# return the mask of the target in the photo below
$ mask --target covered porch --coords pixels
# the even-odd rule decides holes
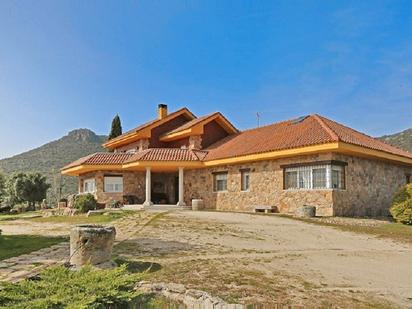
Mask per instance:
[[[205,155],[204,152],[187,149],[171,148],[151,148],[140,152],[134,153],[97,153],[74,162],[62,169],[63,174],[79,177],[79,193],[90,193],[94,194],[98,202],[107,205],[116,201],[126,204],[142,205],[146,207],[154,205],[171,205],[185,207],[184,185],[185,170],[203,168],[200,157]]]
[[[107,207],[110,207],[112,203],[119,202],[125,205],[139,205],[143,206],[162,205],[185,206],[184,197],[184,167],[179,167],[175,169],[161,169],[146,166],[144,170],[105,170],[93,171],[79,175],[79,182],[78,193],[81,194],[91,193],[95,196],[98,203],[103,204]]]
[[[177,171],[166,171],[153,168],[149,166],[145,168],[145,198],[142,205],[146,207],[154,205],[167,205],[186,206],[184,199],[184,167],[178,167]]]

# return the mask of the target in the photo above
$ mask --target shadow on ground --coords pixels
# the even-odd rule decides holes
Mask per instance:
[[[144,272],[148,273],[152,273],[160,270],[163,267],[158,263],[128,260],[120,257],[115,259],[114,260],[115,263],[120,266],[125,264],[126,266],[127,271],[131,273],[140,273]]]
[[[195,246],[185,243],[177,241],[169,241],[153,238],[136,238],[138,239],[128,240],[123,242],[116,245],[114,249],[114,253],[118,255],[123,255],[136,257],[143,256],[162,256],[172,254],[181,253],[184,251],[189,251],[195,248]]]

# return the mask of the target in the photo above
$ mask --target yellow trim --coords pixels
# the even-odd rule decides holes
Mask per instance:
[[[202,135],[204,132],[204,125],[214,120],[216,120],[222,128],[224,128],[228,133],[232,134],[238,132],[236,128],[227,120],[219,113],[207,118],[194,125],[193,127],[180,131],[164,135],[159,140],[164,142],[177,140],[186,137],[196,135]]]
[[[236,157],[206,161],[141,161],[133,162],[121,165],[82,165],[66,169],[61,171],[61,174],[75,176],[92,171],[105,170],[142,170],[146,167],[151,167],[156,170],[174,170],[180,167],[195,169],[229,164],[237,164],[257,161],[279,159],[279,158],[305,155],[317,153],[332,152],[346,154],[391,161],[409,165],[412,165],[412,158],[409,158],[381,151],[366,148],[361,146],[340,142],[324,144],[290,149],[274,151],[256,154],[245,155]]]
[[[283,150],[274,151],[256,154],[244,155],[242,156],[223,159],[212,160],[204,162],[205,166],[214,166],[228,164],[246,163],[247,162],[267,160],[275,159],[285,157],[295,156],[316,153],[334,151],[338,150],[338,144],[336,141],[335,143],[331,143],[312,146],[303,147]]]
[[[92,171],[107,170],[120,170],[122,169],[122,165],[80,165],[78,166],[72,167],[61,171],[61,174],[66,175],[75,176]]]
[[[393,154],[382,151],[376,150],[371,149],[356,145],[346,143],[342,142],[339,142],[339,153],[348,154],[352,154],[365,157],[372,157],[386,160],[409,164],[412,164],[412,158],[409,158],[398,155]]]
[[[162,125],[162,124],[184,114],[188,116],[192,119],[196,117],[187,109],[185,108],[180,111],[167,115],[165,118],[159,119],[153,123],[142,129],[136,132],[135,131],[126,133],[118,138],[105,142],[102,146],[108,149],[113,149],[136,141],[140,139],[147,138],[151,138],[151,130],[156,127]]]
[[[188,129],[168,134],[160,138],[160,141],[171,141],[183,138],[188,136],[195,135],[192,133],[193,131],[191,127],[190,129]]]

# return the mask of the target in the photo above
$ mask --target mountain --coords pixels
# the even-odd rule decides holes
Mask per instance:
[[[93,131],[86,129],[78,129],[70,132],[65,136],[57,140],[51,142],[39,147],[12,157],[0,160],[0,170],[9,175],[15,172],[39,172],[45,175],[52,187],[48,192],[48,200],[55,203],[59,196],[59,188],[61,185],[62,191],[62,196],[77,192],[77,178],[68,176],[61,176],[59,170],[67,164],[79,158],[92,153],[105,151],[101,145],[108,137],[96,135]]]
[[[379,138],[381,140],[385,142],[394,146],[410,152],[412,153],[412,128],[411,128],[395,134],[390,135],[386,135]]]

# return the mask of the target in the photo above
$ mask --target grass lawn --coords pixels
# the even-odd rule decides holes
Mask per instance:
[[[384,223],[370,226],[358,225],[354,224],[336,223],[323,222],[323,221],[316,219],[311,219],[299,218],[287,216],[288,218],[318,225],[334,227],[344,231],[373,235],[379,237],[385,238],[389,238],[394,240],[408,243],[412,243],[412,226],[399,223],[392,222],[388,223]]]
[[[33,212],[27,212],[15,214],[0,214],[0,221],[10,221],[20,219],[28,219],[41,215],[40,212],[36,211],[31,211]]]
[[[62,223],[77,224],[100,223],[106,223],[137,213],[134,211],[120,211],[114,212],[106,215],[100,214],[102,215],[96,215],[88,217],[84,214],[72,216],[60,216],[40,217],[29,219],[35,222],[50,223]]]
[[[8,258],[25,254],[47,247],[51,246],[60,242],[64,240],[64,238],[58,237],[51,237],[28,235],[0,235],[0,261]]]
[[[60,216],[40,217],[41,213],[39,212],[28,212],[19,214],[7,215],[0,215],[0,221],[23,220],[29,220],[34,222],[47,223],[57,223],[80,224],[88,224],[99,223],[103,224],[137,213],[134,211],[123,210],[125,211],[118,211],[110,213],[106,215],[96,215],[88,217],[84,214],[81,214],[73,216]]]

